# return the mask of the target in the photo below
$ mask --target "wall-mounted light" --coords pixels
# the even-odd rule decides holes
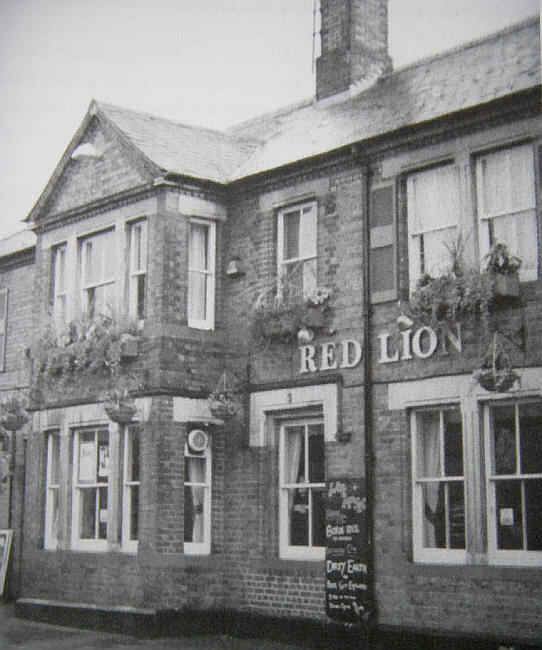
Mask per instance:
[[[236,257],[231,259],[228,263],[226,270],[226,275],[229,277],[236,277],[244,275],[244,271],[242,263],[240,259]]]

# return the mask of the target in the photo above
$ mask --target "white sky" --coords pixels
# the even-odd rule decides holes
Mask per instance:
[[[314,77],[311,69],[313,0],[0,0],[0,196],[3,204],[0,216],[0,238],[21,229],[20,222],[30,211],[94,98],[188,123],[220,128],[313,95]],[[396,67],[492,32],[540,11],[539,0],[389,0],[389,49]]]

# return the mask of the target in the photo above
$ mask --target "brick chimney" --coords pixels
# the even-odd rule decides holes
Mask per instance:
[[[388,53],[388,0],[321,0],[321,56],[317,59],[316,82],[316,99],[322,99],[343,91],[355,84],[378,77],[391,69],[392,63]]]

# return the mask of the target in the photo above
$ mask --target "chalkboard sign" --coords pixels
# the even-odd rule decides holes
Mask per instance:
[[[367,586],[368,568],[367,564],[366,509],[365,483],[363,479],[346,478],[329,480],[326,486],[326,612],[329,617],[351,623],[360,622],[366,620],[371,610]]]

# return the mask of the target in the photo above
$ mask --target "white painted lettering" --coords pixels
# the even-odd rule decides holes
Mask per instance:
[[[420,358],[427,358],[433,355],[437,346],[438,342],[436,334],[434,330],[427,326],[423,326],[415,332],[412,342],[412,347],[415,355]],[[429,345],[425,351],[422,350],[422,338],[424,334],[427,334]]]
[[[340,366],[342,368],[352,368],[358,365],[362,357],[362,348],[360,343],[356,340],[342,340],[342,362]]]
[[[412,359],[411,346],[411,338],[412,329],[401,331],[402,341],[402,349],[401,360],[408,360]]]
[[[317,370],[316,364],[314,360],[314,356],[316,351],[314,345],[300,346],[301,360],[300,373],[313,372]]]
[[[388,350],[388,341],[391,335],[387,331],[378,336],[380,343],[380,356],[379,363],[383,364],[386,363],[390,363],[398,361],[399,357],[399,351],[396,349],[392,356],[389,355]]]
[[[338,361],[335,355],[335,342],[327,342],[321,344],[321,361],[320,370],[336,369],[338,366]]]

